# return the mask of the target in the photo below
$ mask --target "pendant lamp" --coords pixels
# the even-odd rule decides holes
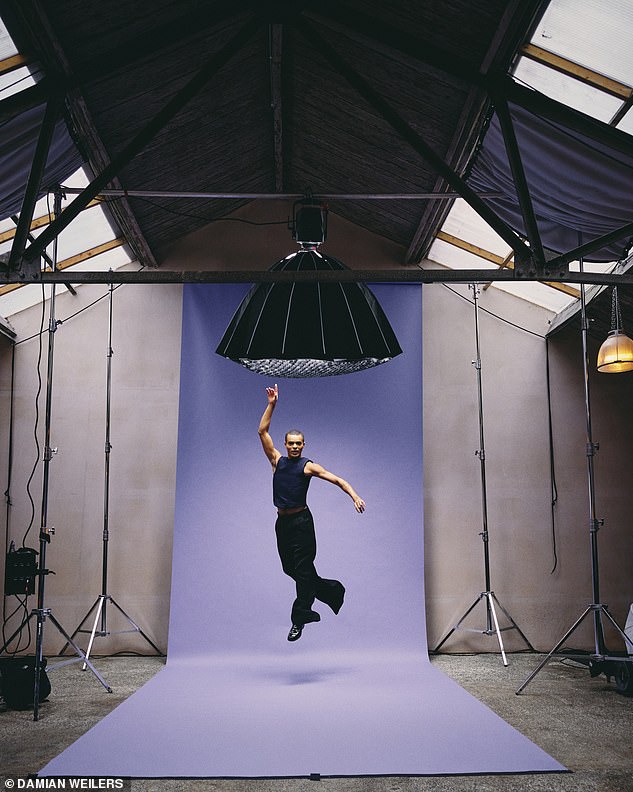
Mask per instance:
[[[597,364],[598,371],[606,373],[617,373],[633,371],[633,340],[623,331],[620,308],[617,293],[617,287],[613,287],[612,292],[611,321],[611,329],[606,339],[601,346],[598,353]]]
[[[361,283],[307,282],[260,284],[253,286],[236,311],[215,352],[255,372],[266,376],[297,378],[330,376],[356,372],[384,363],[403,352],[384,312],[370,289]],[[302,203],[294,218],[293,235],[301,248],[273,265],[270,271],[288,271],[292,272],[348,269],[342,262],[319,251],[318,246],[325,240],[327,211],[325,207]]]

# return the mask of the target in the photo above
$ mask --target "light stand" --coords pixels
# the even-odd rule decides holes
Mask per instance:
[[[161,650],[155,644],[141,629],[114,599],[108,592],[109,512],[110,453],[112,448],[110,441],[111,403],[111,379],[113,350],[112,345],[113,293],[114,287],[111,282],[109,290],[109,313],[108,336],[106,390],[105,447],[104,502],[102,552],[102,585],[101,592],[72,635],[72,639],[79,633],[91,633],[85,657],[89,657],[96,637],[106,637],[110,635],[137,632],[151,645],[158,655],[162,654]],[[107,625],[107,607],[108,603],[115,607],[131,626],[130,630],[109,631]],[[96,614],[91,632],[82,628],[96,608]],[[65,645],[59,654],[63,654],[69,644]]]
[[[49,671],[70,663],[82,661],[92,672],[107,691],[113,692],[88,659],[82,650],[77,646],[52,613],[51,608],[44,608],[45,580],[50,571],[46,567],[46,550],[55,529],[48,526],[49,464],[56,450],[51,448],[50,443],[54,351],[54,339],[57,326],[55,315],[55,283],[51,287],[51,294],[49,306],[49,326],[47,368],[45,419],[45,440],[44,444],[41,522],[39,541],[39,564],[37,572],[37,608],[30,612],[27,623],[34,615],[37,619],[36,634],[36,650],[34,674],[34,687],[33,718],[36,722],[39,718],[40,674],[44,667],[43,658],[43,648],[44,626],[48,618],[75,652],[77,657],[47,667]],[[61,209],[61,191],[56,191],[54,198],[54,216],[59,216]],[[24,627],[24,622],[10,637],[5,643],[1,651],[5,650]],[[57,259],[57,237],[54,242],[54,250],[51,269],[55,272]]]
[[[482,520],[483,528],[480,534],[483,543],[484,551],[485,591],[481,592],[463,615],[440,642],[433,651],[437,652],[456,630],[460,629],[485,635],[491,635],[496,634],[504,666],[508,665],[501,634],[504,631],[516,629],[527,645],[533,651],[532,646],[509,613],[500,603],[491,588],[489,553],[489,543],[484,435],[483,397],[482,388],[479,321],[479,284],[472,284],[468,286],[473,290],[475,324],[476,360],[472,361],[477,374],[478,412],[480,445],[479,450],[475,452],[480,462],[482,514]],[[462,628],[462,624],[480,601],[485,601],[486,609],[486,629]],[[495,607],[495,603],[510,622],[509,626],[500,628]]]
[[[584,391],[586,427],[586,449],[588,484],[589,527],[591,558],[592,584],[593,601],[516,691],[518,696],[528,684],[589,615],[593,614],[594,640],[594,654],[590,656],[593,663],[616,662],[623,662],[623,657],[609,656],[604,640],[603,615],[610,622],[623,639],[626,647],[628,638],[608,611],[608,606],[600,602],[600,593],[597,534],[600,527],[604,524],[604,520],[596,518],[596,508],[594,470],[594,457],[600,445],[593,441],[589,379],[588,326],[586,310],[585,285],[581,283],[581,326],[583,357]],[[587,655],[572,654],[563,652],[558,655],[570,659],[587,660]],[[580,264],[580,272],[584,271],[582,258]]]

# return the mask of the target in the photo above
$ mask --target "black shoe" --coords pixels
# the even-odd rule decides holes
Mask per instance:
[[[302,636],[303,625],[297,625],[293,624],[287,636],[287,640],[293,642],[298,640]]]
[[[343,604],[345,592],[344,586],[340,583],[340,589],[337,593],[337,595],[334,599],[330,604],[331,608],[335,614],[338,614]]]

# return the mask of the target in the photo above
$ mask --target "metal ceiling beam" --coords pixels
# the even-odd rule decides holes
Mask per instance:
[[[536,274],[519,276],[516,270],[503,269],[465,270],[412,268],[408,269],[379,269],[375,270],[359,269],[306,271],[296,272],[268,270],[260,271],[219,271],[215,270],[199,271],[163,271],[158,269],[103,271],[77,271],[43,272],[34,278],[34,283],[134,283],[157,284],[208,283],[261,283],[294,282],[308,283],[322,282],[411,283],[451,282],[455,283],[520,282],[542,282],[546,280]],[[547,281],[560,283],[564,282],[607,285],[612,284],[633,284],[633,272],[618,273],[575,272],[548,276]],[[0,270],[0,283],[25,282],[14,273],[5,273]]]
[[[14,237],[9,260],[9,269],[15,269],[19,266],[28,238],[40,187],[53,137],[56,124],[59,118],[62,102],[62,95],[59,91],[50,96],[42,121],[29,175],[23,196],[19,219]],[[39,264],[31,259],[32,267],[39,269]],[[31,274],[25,271],[24,275]]]
[[[305,193],[238,193],[216,192],[192,192],[124,189],[104,189],[99,192],[99,196],[126,197],[154,197],[194,199],[265,200],[300,200],[308,197]],[[410,200],[445,199],[450,200],[460,196],[453,192],[444,193],[426,192],[422,193],[311,193],[309,197],[315,200],[342,201],[377,200]],[[64,192],[68,194],[80,194],[83,188],[77,188],[63,187]],[[502,197],[502,193],[481,193],[479,197]]]
[[[319,19],[326,13],[325,22],[331,19],[351,30],[420,62],[432,66],[469,84],[482,86],[492,93],[497,93],[533,112],[559,122],[628,154],[633,150],[630,136],[538,92],[515,83],[511,77],[492,69],[489,74],[481,74],[477,65],[440,50],[428,42],[421,43],[419,38],[368,17],[356,10],[348,11],[334,0],[322,0],[318,7]],[[528,18],[540,12],[540,8],[547,4],[535,1],[530,8],[518,6],[516,13],[526,13]]]
[[[436,239],[446,243],[491,262],[502,268],[514,269],[513,254],[511,251],[505,258],[441,230],[437,234]],[[580,298],[580,292],[574,288],[562,283],[554,283],[550,281],[540,281],[545,285],[549,287],[563,292],[575,298]],[[516,278],[520,277],[520,273],[518,273]]]
[[[155,136],[204,86],[243,46],[261,26],[260,19],[252,19],[243,26],[197,73],[129,143],[119,152],[96,178],[72,201],[55,221],[25,250],[23,258],[27,262],[33,261],[59,233],[71,223],[89,202],[117,176],[123,167],[147,145]]]
[[[507,5],[479,69],[480,74],[506,71],[519,45],[526,38],[526,30],[530,30],[542,14],[542,10],[550,0],[534,0],[530,3],[520,0],[510,0]],[[463,174],[475,151],[489,103],[489,97],[483,85],[471,85],[453,138],[446,154],[446,162],[458,173]],[[425,208],[409,244],[404,260],[404,264],[418,264],[426,257],[437,232],[444,224],[453,204],[445,203],[429,203]],[[435,185],[435,190],[441,190],[444,183],[439,178]]]
[[[553,267],[567,265],[570,261],[578,260],[603,247],[617,241],[633,236],[633,221],[615,230],[595,239],[568,252],[558,256],[550,260],[549,265]]]
[[[44,251],[41,258],[48,268],[55,269],[55,265],[52,258]],[[16,229],[19,224],[19,217],[16,215],[11,215],[11,220],[15,223]],[[76,292],[71,284],[65,284],[67,290],[76,296]],[[35,238],[32,233],[28,232],[27,237],[28,241],[33,242]],[[31,230],[34,225],[37,221],[33,221],[31,224]],[[50,220],[46,221],[50,223]],[[2,293],[1,288],[0,293]]]
[[[492,211],[455,171],[446,164],[408,123],[370,86],[368,82],[351,67],[319,34],[310,23],[300,18],[296,24],[303,35],[355,89],[414,150],[474,209],[515,252],[518,258],[529,259],[532,255],[530,249],[512,229]]]
[[[55,273],[59,273],[63,270],[73,267],[80,263],[84,262],[104,253],[122,246],[128,242],[123,238],[117,238],[103,243],[58,262],[55,268]],[[10,283],[0,287],[0,296],[25,285],[27,285],[22,278],[18,282]],[[35,279],[41,283],[45,283],[47,274],[54,274],[48,269],[44,269]],[[67,286],[72,293],[75,294],[72,284],[76,282],[71,278],[61,279],[61,283]],[[45,256],[45,260],[52,269],[53,263],[49,257]],[[0,274],[0,283],[4,280]]]
[[[48,100],[52,83],[51,78],[44,78],[34,85],[24,89],[0,101],[0,123],[4,123],[16,117],[26,111],[45,104]]]
[[[92,117],[82,93],[78,90],[72,67],[60,42],[44,10],[32,0],[22,0],[19,5],[19,9],[11,12],[15,17],[13,25],[29,51],[37,51],[39,60],[47,71],[64,77],[64,88],[66,92],[66,107],[71,126],[75,131],[81,150],[86,152],[89,165],[92,173],[100,173],[109,162],[109,155],[97,131]],[[122,199],[109,208],[115,222],[126,236],[135,257],[145,266],[157,266],[156,260],[127,201]],[[117,179],[112,179],[112,186],[121,186]]]
[[[529,188],[513,123],[506,100],[502,97],[493,97],[496,113],[499,120],[508,159],[526,231],[536,268],[542,272],[545,268],[545,255],[533,207]]]

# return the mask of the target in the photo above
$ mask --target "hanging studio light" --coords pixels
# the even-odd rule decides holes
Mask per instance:
[[[363,283],[296,282],[259,284],[252,287],[238,308],[215,352],[257,373],[267,376],[297,378],[329,376],[357,372],[383,363],[403,352],[385,314],[372,292]],[[318,251],[318,246],[326,237],[326,210],[322,206],[303,205],[295,215],[294,235],[301,246],[299,250],[276,263],[270,270],[292,272],[349,269],[341,262]]]
[[[599,350],[597,360],[597,370],[604,373],[617,373],[633,371],[633,341],[623,330],[619,303],[617,293],[617,287],[613,287],[612,292],[611,321],[611,330]]]

